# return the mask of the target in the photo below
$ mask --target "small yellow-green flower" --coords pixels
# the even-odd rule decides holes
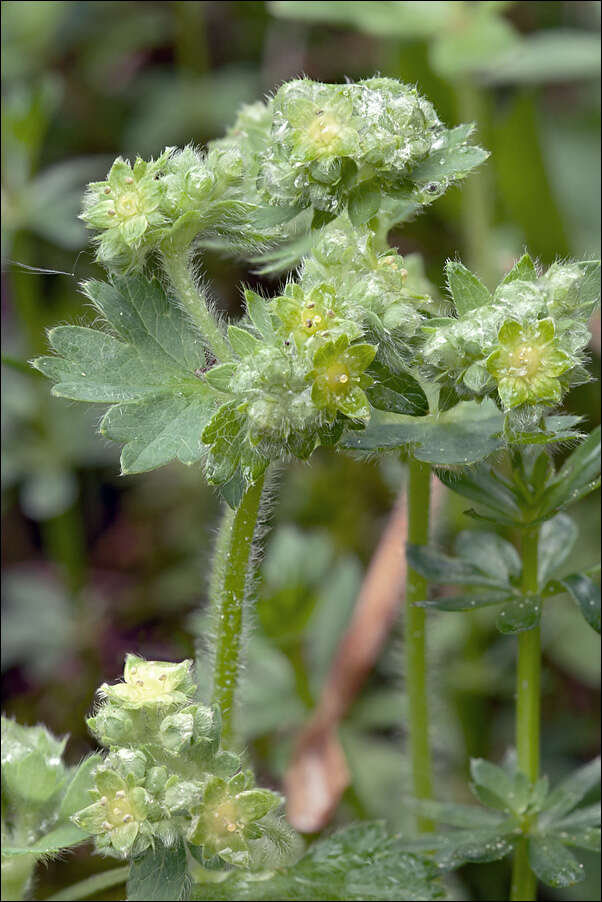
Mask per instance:
[[[211,778],[205,788],[202,802],[195,812],[187,838],[192,845],[202,846],[206,857],[220,856],[233,865],[247,867],[249,860],[248,841],[262,835],[255,823],[283,802],[281,796],[267,789],[254,788],[254,782],[251,773],[239,773],[227,781],[218,777]]]
[[[290,285],[286,294],[274,300],[274,307],[287,335],[292,335],[299,349],[312,337],[335,337],[342,333],[353,339],[361,336],[361,329],[358,324],[340,315],[334,290],[325,285],[320,285],[305,293],[300,285]]]
[[[142,261],[153,230],[161,226],[166,221],[160,209],[164,187],[163,183],[157,178],[172,151],[166,151],[158,160],[147,162],[138,157],[133,167],[119,156],[113,164],[105,181],[90,183],[85,197],[81,217],[90,228],[98,230],[101,234],[97,238],[98,248],[97,257],[103,263],[116,263],[133,264]]]
[[[315,405],[333,415],[338,411],[351,418],[367,420],[370,416],[370,406],[364,390],[372,384],[372,380],[364,372],[374,359],[377,347],[367,344],[350,345],[347,335],[341,335],[335,341],[331,341],[321,346],[316,352],[313,359],[313,368],[306,380],[312,382],[312,399]]]
[[[127,654],[124,670],[124,682],[113,685],[103,684],[99,690],[99,694],[124,708],[137,709],[148,707],[178,705],[185,704],[193,694],[195,689],[191,674],[192,662],[188,660],[178,663],[148,661],[131,654]]]
[[[94,792],[98,799],[73,817],[74,822],[83,830],[96,837],[98,848],[107,851],[111,851],[125,857],[133,853],[135,843],[137,855],[151,845],[152,829],[146,821],[150,797],[142,786],[134,784],[133,778],[124,779],[113,770],[100,770],[96,776],[96,788]]]
[[[555,336],[554,320],[547,318],[536,323],[522,324],[512,320],[504,323],[498,334],[498,345],[488,357],[486,363],[487,369],[497,382],[498,392],[504,408],[509,409],[523,404],[558,403],[562,396],[562,387],[558,377],[574,364],[569,355],[559,348]]]
[[[292,159],[307,161],[336,157],[351,156],[359,150],[359,138],[357,130],[351,124],[353,113],[353,104],[344,86],[337,90],[332,87],[300,81],[287,93],[282,92],[281,110],[291,131],[292,147]],[[313,92],[308,89],[313,86]]]

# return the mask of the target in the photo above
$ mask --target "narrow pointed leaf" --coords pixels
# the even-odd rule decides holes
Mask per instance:
[[[407,558],[412,568],[418,571],[430,581],[437,583],[499,587],[506,588],[504,581],[493,579],[466,559],[449,557],[430,547],[407,544]]]
[[[502,814],[474,805],[467,805],[451,803],[444,803],[428,800],[410,799],[405,802],[414,812],[442,824],[462,828],[484,828],[495,829],[502,823],[504,819]]]
[[[545,585],[551,577],[562,565],[570,555],[577,540],[578,530],[574,521],[567,514],[560,513],[552,519],[541,525],[538,554],[538,581],[540,586]]]
[[[393,422],[386,423],[371,421],[364,431],[348,431],[342,436],[341,445],[351,450],[371,452],[390,449],[411,447],[414,455],[417,459],[439,466],[457,466],[468,465],[484,459],[504,446],[500,435],[503,417],[493,404],[465,402],[439,416],[399,417]]]
[[[28,846],[12,846],[3,842],[2,851],[2,856],[16,856],[32,854],[41,857],[51,857],[57,855],[64,849],[80,844],[88,838],[88,834],[81,830],[73,824],[67,823],[60,825]]]
[[[512,600],[515,597],[508,592],[500,590],[499,592],[493,591],[486,595],[471,595],[449,596],[417,603],[418,607],[430,608],[445,612],[471,611],[476,609],[498,605]]]
[[[600,463],[601,427],[597,427],[568,458],[558,472],[552,484],[543,496],[541,510],[541,514],[549,514],[573,503],[591,492],[599,485]]]
[[[549,825],[564,819],[568,813],[572,811],[587,794],[600,783],[601,763],[600,757],[598,757],[565,778],[549,795],[544,806],[543,823]]]
[[[572,886],[582,881],[585,876],[584,867],[566,847],[557,839],[549,835],[544,837],[530,838],[529,843],[529,864],[538,878],[547,885],[556,888]]]
[[[601,633],[601,586],[584,573],[571,574],[560,581],[561,585],[568,591],[577,604],[585,620],[596,632]]]

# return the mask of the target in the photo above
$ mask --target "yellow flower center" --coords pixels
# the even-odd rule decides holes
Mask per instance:
[[[130,802],[125,791],[120,790],[116,792],[112,799],[102,798],[101,801],[106,813],[106,819],[104,825],[107,830],[130,823],[136,819]]]
[[[320,111],[316,115],[307,130],[307,137],[317,152],[327,153],[333,151],[341,134],[341,126],[337,119],[333,116]]]
[[[128,218],[134,216],[139,212],[140,208],[139,198],[136,192],[130,191],[120,195],[120,196],[116,203],[117,212],[124,218]]]
[[[301,323],[304,330],[309,334],[313,334],[326,328],[326,324],[322,315],[315,310],[315,304],[311,303],[304,308],[301,313]]]
[[[132,669],[131,674],[132,679],[128,679],[128,685],[134,689],[135,696],[140,700],[147,700],[151,701],[157,697],[162,697],[166,691],[166,674],[161,674],[156,677],[145,673],[143,677],[138,675],[137,669]]]
[[[337,360],[327,368],[324,380],[329,391],[336,394],[342,394],[347,390],[350,380],[350,373],[346,366]]]
[[[236,817],[237,815],[236,806],[232,800],[226,800],[217,807],[213,812],[211,827],[217,834],[222,835],[229,833],[234,833],[237,829]]]
[[[513,375],[527,378],[532,377],[539,371],[541,363],[541,348],[528,342],[516,346],[508,353],[508,363]]]

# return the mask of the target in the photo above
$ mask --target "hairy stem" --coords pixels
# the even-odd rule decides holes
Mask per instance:
[[[433,797],[431,752],[429,732],[425,627],[425,611],[414,603],[427,599],[427,580],[421,575],[408,566],[406,584],[405,651],[406,659],[406,688],[409,706],[409,742],[414,796],[419,799],[429,799]],[[428,543],[430,492],[430,466],[411,458],[409,464],[408,501],[408,537],[410,543],[420,545]],[[417,817],[417,827],[423,833],[434,829],[434,823],[428,818]]]
[[[232,745],[234,733],[235,695],[239,679],[241,665],[245,601],[252,562],[251,553],[258,517],[264,477],[262,477],[247,490],[233,516],[225,518],[221,528],[229,533],[218,537],[216,559],[214,563],[217,576],[212,582],[213,593],[214,621],[216,631],[212,699],[220,707],[223,725],[222,738],[225,746]]]
[[[208,347],[218,362],[222,362],[232,357],[232,350],[205,296],[198,286],[192,274],[189,256],[179,248],[172,251],[164,251],[162,258],[164,270],[172,285],[177,298],[201,333]]]
[[[91,895],[95,895],[105,890],[126,882],[129,874],[129,864],[96,874],[90,877],[76,883],[60,891],[47,899],[46,902],[76,902]]]
[[[519,769],[534,783],[539,777],[540,713],[540,673],[541,661],[540,628],[536,627],[520,634],[518,638],[518,649],[516,695],[516,743]],[[527,839],[523,838],[517,846],[512,874],[511,895],[512,902],[533,902],[536,898],[536,879],[529,865]],[[538,589],[538,550],[539,530],[535,528],[525,532],[523,543],[523,566],[522,587],[525,594],[535,594]]]

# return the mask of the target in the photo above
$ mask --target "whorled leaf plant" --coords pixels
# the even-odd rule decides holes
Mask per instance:
[[[470,860],[491,860],[516,850],[512,899],[534,899],[534,874],[556,886],[582,876],[565,846],[591,847],[594,835],[590,808],[570,813],[590,786],[590,775],[550,794],[538,775],[539,619],[546,595],[567,591],[592,625],[600,620],[591,573],[563,574],[552,546],[568,544],[573,528],[561,510],[596,485],[596,433],[583,440],[576,419],[553,412],[570,386],[586,379],[587,320],[599,297],[595,262],[557,264],[542,275],[525,255],[493,293],[458,261],[446,266],[451,305],[435,296],[416,257],[402,258],[387,242],[387,233],[485,160],[487,153],[469,143],[472,124],[447,130],[418,91],[390,79],[374,78],[356,84],[324,85],[303,78],[283,85],[269,101],[244,108],[228,134],[204,150],[169,148],[154,161],[116,159],[105,181],[89,185],[81,218],[95,231],[98,261],[108,269],[107,280],[87,282],[82,290],[102,320],[95,327],[61,326],[49,332],[54,355],[33,362],[52,381],[55,396],[107,405],[99,430],[122,445],[122,471],[137,474],[177,460],[199,466],[227,502],[211,580],[213,698],[198,699],[190,663],[147,662],[128,655],[122,684],[104,685],[89,727],[107,752],[88,769],[87,801],[68,811],[79,836],[94,836],[99,851],[129,861],[128,899],[415,899],[442,898],[438,874]],[[312,845],[305,854],[293,832],[274,813],[281,799],[242,768],[236,734],[236,692],[240,677],[264,484],[271,465],[309,457],[319,445],[379,453],[394,449],[408,460],[409,548],[406,636],[409,747],[420,840],[388,838],[381,825],[361,824]],[[478,797],[501,815],[433,802],[426,681],[425,607],[434,603],[456,609],[501,603],[500,629],[519,633],[516,763],[504,769],[476,761],[472,774]],[[442,480],[483,508],[476,516],[524,530],[522,556],[492,532],[459,543],[457,560],[427,549],[430,481],[433,464]],[[194,269],[200,255],[210,248],[254,260],[263,272],[295,270],[271,299],[246,290],[244,316],[228,326],[216,314]],[[427,579],[477,587],[467,597],[427,601]],[[547,448],[570,439],[582,443],[557,470]],[[59,897],[74,899],[101,888],[92,882],[65,890]],[[6,871],[15,898],[21,898],[28,880]],[[462,828],[461,835],[431,833],[437,821]],[[494,453],[508,458],[504,470],[479,463]],[[35,834],[18,841],[35,857]],[[18,797],[9,829],[20,830]],[[563,864],[556,872],[550,862],[562,848]],[[119,867],[105,885],[125,879]]]

